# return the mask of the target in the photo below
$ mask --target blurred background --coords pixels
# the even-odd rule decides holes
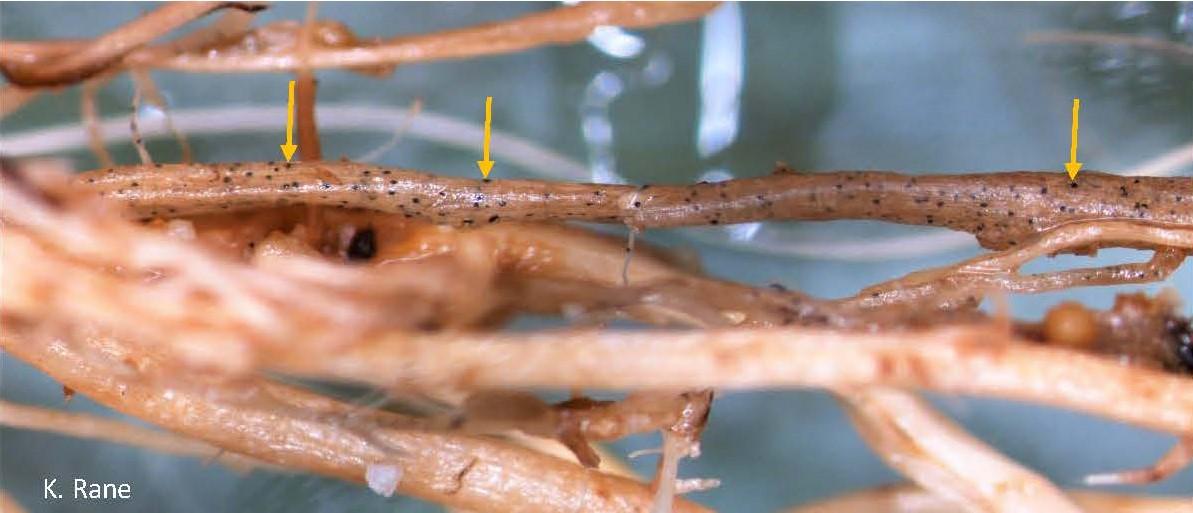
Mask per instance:
[[[927,173],[1029,169],[1062,171],[1068,152],[1072,98],[1082,98],[1080,157],[1086,168],[1118,172],[1144,169],[1193,176],[1193,3],[858,3],[724,3],[702,21],[648,30],[599,29],[584,43],[492,57],[405,66],[383,80],[336,71],[320,71],[319,112],[325,158],[358,158],[464,176],[475,175],[485,96],[493,96],[494,178],[535,177],[603,182],[690,182],[767,174],[778,160],[803,170],[882,169]],[[725,392],[715,403],[701,458],[682,463],[680,477],[720,477],[722,487],[690,496],[722,511],[770,511],[900,479],[869,452],[830,397],[815,391]],[[68,475],[133,483],[134,500],[87,506],[95,511],[435,511],[437,507],[404,498],[384,499],[361,487],[315,477],[236,472],[195,460],[3,427],[0,431],[0,484],[32,511],[75,511],[79,504],[42,502],[42,477]],[[761,224],[648,232],[645,238],[662,246],[696,250],[710,274],[753,284],[777,283],[823,297],[848,296],[864,286],[978,254],[968,235],[865,222]],[[993,400],[933,397],[939,406],[986,441],[1066,487],[1079,487],[1085,474],[1148,465],[1174,442],[1169,437],[1078,414]],[[287,75],[200,75],[154,72],[177,123],[187,132],[199,161],[274,160],[283,132]],[[334,3],[320,4],[319,17],[342,21],[363,37],[430,32],[554,8],[554,3]],[[1,122],[0,153],[11,156],[54,154],[72,158],[80,170],[95,167],[80,128],[78,87],[37,99]],[[154,7],[152,3],[0,3],[0,38],[17,40],[96,37]],[[0,396],[7,400],[112,415],[82,396],[64,404],[60,385],[6,356],[0,364]],[[100,91],[99,105],[117,162],[138,161],[126,130],[133,86],[122,76]],[[1106,309],[1122,288],[1102,287],[1009,299],[1014,315],[1032,320],[1063,298]],[[1042,31],[1077,31],[1138,36],[1185,46],[1158,50],[1120,43],[1032,44],[1027,36]],[[145,105],[139,115],[153,137],[148,147],[158,161],[179,160],[177,145],[160,129],[162,112]],[[1193,471],[1188,470],[1160,484],[1122,491],[1193,494]],[[1125,289],[1155,291],[1168,286],[1193,299],[1193,272],[1188,264],[1166,283]],[[280,3],[260,15],[258,23],[304,18],[305,4]],[[656,434],[613,444],[617,454],[656,445]],[[1147,253],[1103,251],[1096,263],[1143,260]],[[423,107],[395,146],[375,152],[403,128],[416,99]],[[1030,267],[1030,271],[1091,262],[1071,256]],[[654,471],[650,455],[632,462],[644,476]],[[1184,165],[1154,166],[1165,155]],[[526,319],[518,325],[531,328],[547,321]]]

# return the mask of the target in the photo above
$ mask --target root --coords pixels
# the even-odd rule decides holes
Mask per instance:
[[[909,176],[876,172],[790,173],[688,186],[632,186],[554,183],[519,180],[478,181],[354,163],[252,163],[194,166],[164,166],[160,171],[132,166],[83,174],[78,182],[121,201],[143,217],[173,206],[179,215],[240,211],[271,206],[280,202],[364,208],[428,219],[434,222],[470,226],[506,221],[572,220],[623,224],[640,228],[650,228],[781,220],[880,219],[893,222],[945,227],[973,233],[984,246],[994,249],[1014,248],[1046,230],[1076,221],[1112,218],[1162,224],[1193,225],[1193,201],[1187,201],[1189,178],[1130,178],[1087,172],[1078,186],[1059,173],[1002,173],[978,175]],[[133,181],[149,185],[152,196],[128,185]],[[1097,246],[1074,248],[1085,253]]]
[[[402,36],[385,41],[357,43],[355,36],[342,27],[330,30],[325,44],[314,48],[305,56],[284,33],[296,34],[302,28],[284,22],[260,28],[257,32],[270,33],[269,37],[255,37],[251,32],[242,39],[248,50],[237,44],[240,40],[195,52],[167,54],[137,48],[149,41],[219,7],[255,8],[247,4],[209,2],[177,5],[159,9],[92,42],[65,41],[40,43],[6,42],[0,45],[0,68],[14,85],[47,86],[73,83],[111,67],[119,57],[138,67],[195,72],[277,72],[304,69],[348,68],[374,75],[388,73],[396,65],[509,53],[542,46],[564,44],[582,40],[598,26],[615,25],[630,28],[648,27],[691,20],[702,16],[718,4],[712,3],[675,3],[606,2],[564,7],[511,20],[418,36]],[[30,65],[65,55],[74,54],[51,67]],[[270,46],[270,41],[280,41],[278,47]]]
[[[316,118],[315,108],[317,93],[317,81],[313,72],[308,65],[317,10],[317,2],[309,2],[307,6],[306,19],[301,28],[296,46],[299,61],[303,65],[295,72],[295,116],[299,140],[298,147],[302,161],[321,161],[323,156]]]
[[[959,303],[975,303],[991,292],[1038,293],[1075,287],[1135,283],[1146,283],[1165,279],[1181,265],[1193,247],[1193,229],[1164,227],[1132,222],[1108,221],[1070,223],[1045,233],[1035,240],[1025,242],[1016,249],[982,255],[956,265],[919,272],[865,289],[846,303],[870,308],[879,306],[935,302],[947,308]],[[1071,270],[1024,276],[1018,273],[1021,267],[1038,258],[1068,252],[1081,253],[1092,247],[1111,247],[1116,246],[1132,248],[1157,247],[1150,262]]]
[[[133,137],[133,142],[141,161],[142,165],[153,165],[153,160],[148,151],[141,135],[138,121],[141,97],[142,93],[140,87],[136,87],[134,93],[131,105],[130,123],[129,127]]]
[[[1187,63],[1193,63],[1193,46],[1178,43],[1154,38],[1110,33],[1067,31],[1055,31],[1051,32],[1038,32],[1030,34],[1024,39],[1027,44],[1058,44],[1081,45],[1118,45],[1136,48],[1159,53]]]
[[[401,124],[395,129],[391,138],[383,144],[358,157],[354,160],[361,162],[373,162],[380,159],[400,142],[402,138],[410,129],[414,121],[421,114],[423,106],[422,100],[416,98],[411,104],[408,111]]]
[[[0,47],[0,53],[12,52],[18,55],[37,54],[32,62],[18,63],[10,61],[0,63],[0,70],[11,84],[24,87],[41,86],[58,86],[80,82],[102,72],[122,57],[155,39],[215,10],[226,8],[234,8],[251,11],[259,8],[248,4],[231,2],[180,2],[165,5],[122,27],[81,46],[61,45],[39,48],[35,45],[19,45],[15,48]]]
[[[981,513],[1039,511],[1079,513],[1080,509],[1058,489],[1044,478],[1008,459],[965,432],[914,395],[891,389],[862,388],[839,390],[837,394],[863,438],[888,464],[927,490],[968,512]]]
[[[871,489],[788,510],[787,513],[959,513],[964,510],[954,507],[947,499],[911,485],[898,485]],[[1191,513],[1190,497],[1151,497],[1132,495],[1121,495],[1075,490],[1071,490],[1066,492],[1085,511],[1092,513]]]
[[[6,85],[0,88],[0,119],[1,119],[18,110],[25,105],[39,96],[40,92],[38,89],[32,89],[22,88],[10,85]]]
[[[237,471],[245,472],[260,468],[276,471],[287,471],[282,467],[274,466],[258,460],[222,450],[211,445],[157,430],[145,429],[129,423],[83,414],[56,411],[4,401],[0,401],[0,424],[8,427],[51,432],[74,437],[93,439],[141,448],[165,454],[196,457],[208,461],[217,461]]]
[[[7,513],[25,513],[27,510],[20,505],[14,498],[1,488],[0,491],[0,511],[3,511]]]
[[[690,444],[698,440],[703,426],[703,419],[692,419],[693,415],[707,415],[711,401],[711,392],[677,394],[644,392],[632,394],[623,401],[596,401],[586,398],[576,398],[554,405],[548,405],[530,394],[514,392],[489,392],[474,394],[463,405],[461,413],[450,419],[450,428],[479,433],[493,433],[511,429],[516,429],[526,434],[546,438],[555,438],[572,452],[580,463],[587,467],[597,467],[601,460],[595,450],[589,445],[590,441],[614,440],[635,434],[657,430],[674,430]]]
[[[99,77],[95,79],[85,82],[82,88],[80,109],[83,122],[87,129],[89,145],[101,166],[114,166],[114,162],[105,144],[105,139],[100,122],[95,97],[97,93],[107,82],[108,77]]]
[[[1088,476],[1083,481],[1088,485],[1144,485],[1163,480],[1170,476],[1179,472],[1193,463],[1193,437],[1178,440],[1172,449],[1151,466],[1144,468],[1119,472],[1096,474]]]
[[[135,69],[130,73],[137,91],[140,91],[148,102],[160,109],[164,117],[166,129],[174,136],[180,150],[182,163],[189,163],[193,161],[193,152],[185,133],[178,129],[173,120],[169,106],[159,91],[149,72],[145,70]],[[139,130],[135,137],[141,138],[142,134]]]
[[[747,329],[713,329],[696,332],[615,332],[572,331],[565,338],[553,333],[507,335],[389,336],[359,344],[333,355],[278,355],[271,361],[275,368],[299,374],[384,385],[400,374],[407,381],[482,388],[550,387],[596,389],[649,389],[823,387],[877,385],[1006,398],[1067,408],[1175,434],[1193,434],[1193,385],[1187,377],[1120,365],[1106,358],[1041,346],[991,331],[989,324],[878,334],[866,334],[806,328]],[[489,365],[495,359],[506,363],[500,367]]]
[[[610,512],[644,509],[651,496],[644,484],[587,470],[557,458],[489,439],[408,430],[417,424],[396,414],[370,413],[366,438],[360,429],[340,425],[337,421],[351,406],[309,393],[253,379],[223,384],[175,386],[173,401],[159,401],[163,388],[126,375],[119,361],[122,355],[136,356],[138,352],[113,339],[89,341],[103,344],[110,352],[84,355],[61,341],[44,341],[18,334],[16,326],[7,322],[0,347],[108,407],[227,449],[279,465],[364,483],[367,466],[377,461],[400,466],[403,475],[397,486],[399,492],[450,506],[483,511],[524,509],[532,504],[551,509],[566,509],[582,500],[589,511]],[[465,465],[472,465],[468,480],[458,481],[448,478]],[[675,512],[705,511],[689,502],[677,501]],[[592,489],[606,490],[609,494],[589,494]],[[510,482],[527,483],[526,487],[506,485]]]
[[[1193,359],[1189,321],[1178,315],[1169,296],[1122,295],[1109,312],[1062,303],[1037,324],[983,314],[973,307],[988,295],[1158,281],[1169,276],[1193,250],[1193,182],[1189,178],[1127,177],[1087,171],[1075,182],[1056,171],[914,176],[888,172],[782,173],[716,183],[628,186],[515,180],[475,181],[351,162],[324,162],[316,120],[316,70],[338,68],[380,77],[402,64],[489,55],[582,40],[599,26],[645,27],[697,19],[715,4],[582,3],[495,23],[387,40],[358,38],[342,23],[317,19],[313,3],[303,24],[287,20],[251,28],[253,4],[207,2],[170,4],[92,41],[0,42],[0,69],[14,85],[3,90],[2,116],[50,86],[83,84],[82,116],[101,169],[69,179],[52,167],[2,160],[0,256],[7,278],[0,281],[1,348],[96,401],[179,434],[143,430],[122,423],[0,402],[0,422],[194,455],[216,454],[226,463],[311,472],[366,484],[383,496],[401,493],[467,510],[704,511],[676,495],[717,485],[716,479],[678,479],[680,459],[698,455],[715,388],[818,387],[836,391],[866,439],[894,466],[934,494],[886,490],[821,506],[821,512],[884,507],[906,512],[955,506],[971,511],[1114,509],[1146,511],[1170,502],[1066,493],[973,438],[904,389],[999,397],[1067,408],[1174,434],[1179,445],[1148,469],[1090,476],[1093,483],[1144,483],[1168,477],[1193,461]],[[643,229],[767,221],[862,219],[947,228],[970,234],[993,253],[871,287],[852,299],[833,301],[717,280],[636,238]],[[154,164],[142,140],[138,108],[142,99],[166,109],[149,73],[156,68],[198,72],[294,72],[301,163]],[[136,85],[129,136],[143,165],[115,168],[106,149],[94,96],[107,80],[129,70]],[[663,434],[658,472],[651,486],[596,470],[603,457],[591,443],[656,430]],[[435,404],[418,416],[389,413],[379,403],[351,404],[278,382],[303,377],[369,384],[409,404]],[[1021,266],[1044,255],[1091,253],[1106,246],[1154,250],[1150,262],[1023,276]],[[561,315],[590,326],[624,318],[653,326],[651,330],[600,331],[578,328],[534,333],[496,332],[510,318],[525,313]],[[532,145],[510,142],[511,158],[558,179],[587,176],[584,167]],[[476,128],[434,115],[419,117],[440,132],[414,124],[418,101],[387,149],[406,129],[474,146]],[[629,226],[627,244],[559,224],[570,220]],[[1190,161],[1186,147],[1131,172],[1171,173]],[[161,45],[153,40],[221,8],[218,21]],[[1184,47],[1103,37],[1088,42],[1135,45],[1184,58]],[[572,399],[549,405],[524,391],[535,386],[573,390]],[[585,389],[630,391],[623,401],[596,401],[582,395]],[[526,446],[560,442],[580,465]],[[190,161],[190,146],[167,111],[166,124]],[[1085,43],[1080,36],[1052,36],[1034,42]],[[354,125],[375,112],[347,118]]]

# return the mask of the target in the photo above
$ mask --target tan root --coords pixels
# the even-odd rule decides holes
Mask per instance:
[[[586,2],[492,23],[421,35],[366,39],[308,9],[306,20],[251,26],[256,4],[228,2],[171,3],[91,41],[0,42],[0,69],[12,84],[0,91],[0,117],[52,87],[82,85],[81,118],[102,168],[69,177],[60,161],[0,161],[1,348],[83,395],[167,431],[146,430],[120,421],[0,402],[0,424],[133,445],[165,453],[214,458],[235,467],[310,472],[367,485],[379,495],[408,494],[460,511],[705,512],[679,495],[720,485],[717,478],[680,478],[680,460],[698,455],[716,389],[815,387],[834,391],[874,451],[919,486],[878,489],[810,506],[800,512],[1191,511],[1189,498],[1142,498],[1064,491],[968,434],[914,394],[926,391],[1004,398],[1071,409],[1175,435],[1177,446],[1149,468],[1089,476],[1091,484],[1141,484],[1166,478],[1193,462],[1193,329],[1172,295],[1122,294],[1108,311],[1062,302],[1037,322],[983,314],[976,306],[989,297],[1166,280],[1193,251],[1193,178],[1133,177],[1086,171],[1075,181],[1058,172],[922,175],[874,171],[796,172],[781,164],[771,175],[712,183],[637,186],[517,180],[473,180],[355,162],[325,162],[315,118],[317,71],[336,68],[380,77],[402,64],[498,54],[584,40],[597,26],[649,27],[698,19],[713,3]],[[861,219],[946,228],[971,234],[991,253],[872,286],[847,299],[818,299],[780,288],[761,288],[705,276],[695,263],[637,239],[645,229],[764,221]],[[160,69],[194,72],[284,72],[294,74],[300,162],[193,163],[187,138],[176,129],[149,72]],[[125,70],[135,81],[130,128],[142,165],[114,167],[98,118],[97,92]],[[1020,271],[1031,261],[1062,253],[1089,254],[1111,246],[1154,251],[1148,262],[1027,275]],[[660,431],[659,465],[651,483],[642,483],[593,443]],[[186,163],[154,163],[141,139],[138,110],[142,100],[162,109]],[[378,400],[354,405],[285,382],[297,377],[371,385]],[[1032,42],[1126,44],[1187,58],[1187,47],[1102,35],[1035,35]],[[569,327],[528,333],[499,330],[523,313],[563,316]],[[629,241],[565,224],[573,220],[627,226]],[[1183,147],[1133,172],[1178,169],[1191,154]],[[218,20],[167,42],[154,41],[218,9]],[[551,405],[530,390],[571,389],[573,398]],[[589,390],[628,392],[618,402],[590,399]],[[632,320],[652,329],[605,329],[613,320]],[[2,492],[0,508],[19,510]]]

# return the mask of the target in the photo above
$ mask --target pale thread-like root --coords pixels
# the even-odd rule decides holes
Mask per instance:
[[[975,301],[992,292],[1037,293],[1083,286],[1141,283],[1163,280],[1178,268],[1193,249],[1193,228],[1156,226],[1122,221],[1071,222],[1048,232],[1013,249],[981,255],[955,265],[913,273],[903,277],[864,289],[845,303],[870,308],[901,303]],[[1097,245],[1103,247],[1119,245],[1127,247],[1151,246],[1157,248],[1149,262],[1070,270],[1031,275],[1021,275],[1018,270],[1033,259]]]
[[[23,88],[12,85],[0,86],[0,120],[16,111],[39,96],[41,91],[35,88]]]
[[[1085,478],[1084,482],[1088,485],[1140,485],[1153,483],[1164,479],[1179,472],[1193,463],[1193,437],[1186,437],[1178,440],[1172,449],[1153,464],[1145,468],[1123,471],[1090,475]]]
[[[26,513],[26,509],[21,506],[10,494],[3,489],[0,489],[0,511],[7,513]]]
[[[963,513],[963,510],[947,499],[913,485],[895,485],[875,488],[785,510],[785,513]],[[1067,490],[1067,494],[1082,508],[1089,513],[1193,513],[1193,497],[1155,497],[1111,494],[1084,490]]]
[[[1186,62],[1193,63],[1193,46],[1151,37],[1145,37],[1122,34],[1094,32],[1072,31],[1048,31],[1028,34],[1024,40],[1029,44],[1059,44],[1124,46],[1146,50],[1180,59]]]
[[[423,102],[421,98],[416,98],[411,103],[405,117],[402,122],[393,132],[391,138],[381,145],[366,153],[355,158],[354,160],[362,162],[373,162],[381,159],[384,155],[398,144],[410,129],[412,125],[422,112],[423,106]]]
[[[661,455],[652,484],[655,494],[651,509],[652,513],[668,513],[672,511],[676,495],[681,494],[678,467],[681,459],[688,457],[700,457],[700,438],[709,416],[713,394],[711,388],[697,392],[683,394],[690,399],[685,407],[681,416],[676,423],[661,431]],[[690,482],[684,486],[700,486],[701,481],[710,486],[714,480],[701,480],[697,482]]]
[[[177,128],[173,120],[170,107],[158,89],[149,71],[144,69],[132,69],[130,72],[135,88],[140,91],[148,102],[161,110],[167,130],[173,135],[181,153],[181,162],[188,163],[193,162],[193,152],[186,134]],[[138,130],[137,138],[141,136]]]
[[[165,389],[146,381],[130,377],[119,362],[121,355],[137,355],[131,348],[115,340],[91,341],[87,344],[103,343],[108,353],[81,354],[62,341],[48,341],[20,336],[9,323],[0,338],[3,348],[70,387],[111,408],[230,450],[286,467],[362,482],[368,465],[380,462],[396,465],[403,470],[398,492],[454,507],[484,511],[525,509],[531,507],[571,511],[583,505],[586,511],[632,511],[645,509],[652,497],[646,486],[631,480],[590,471],[560,459],[494,440],[406,429],[413,421],[394,414],[372,412],[366,430],[341,424],[351,406],[295,389],[248,380],[218,384],[179,386]],[[705,511],[697,505],[676,500],[676,512]]]
[[[161,431],[145,428],[126,422],[92,415],[53,410],[4,401],[0,401],[0,424],[8,427],[49,432],[79,438],[92,439],[140,448],[165,454],[194,457],[209,461],[215,461],[235,470],[244,472],[256,469],[265,469],[273,471],[287,471],[287,469],[266,463],[262,461],[224,450],[203,442]]]
[[[977,439],[929,406],[926,402],[910,393],[888,388],[861,387],[837,389],[836,393],[862,437],[884,461],[920,486],[969,513],[1010,513],[1024,511],[1045,511],[1059,513],[1078,513],[1082,511],[1064,493],[1045,478],[1012,461]]]
[[[678,466],[681,459],[686,456],[684,451],[688,441],[682,439],[679,435],[664,431],[662,435],[662,449],[652,486],[655,495],[650,509],[651,513],[671,513],[674,499],[677,494],[676,487],[678,476]]]
[[[80,111],[83,122],[87,129],[89,146],[101,166],[109,167],[115,165],[110,153],[107,149],[99,117],[96,101],[97,92],[110,80],[106,75],[86,81],[82,86]]]
[[[139,114],[142,92],[138,84],[135,81],[134,92],[132,100],[129,127],[133,137],[133,143],[140,159],[142,165],[153,165],[153,159],[148,151],[140,132],[139,125]]]

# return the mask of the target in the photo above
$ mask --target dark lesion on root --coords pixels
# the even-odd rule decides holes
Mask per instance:
[[[1193,374],[1193,324],[1189,318],[1182,318],[1174,316],[1166,320],[1166,327],[1172,343],[1174,345],[1177,358],[1186,373]]]
[[[1117,295],[1113,308],[1103,311],[1096,311],[1075,302],[1065,302],[1051,308],[1040,323],[1021,323],[1016,325],[1017,335],[1039,343],[1110,356],[1131,365],[1193,375],[1193,324],[1190,319],[1175,313],[1175,302],[1168,294],[1150,297],[1142,293]]]
[[[584,467],[597,468],[602,459],[590,443],[594,441],[619,439],[633,434],[656,430],[664,430],[678,435],[693,445],[698,443],[708,419],[714,394],[711,389],[673,394],[660,393],[627,398],[622,401],[599,400],[580,395],[552,405],[527,392],[493,391],[477,392],[468,398],[458,412],[430,423],[431,427],[477,433],[494,433],[514,428],[528,435],[553,439],[564,445]]]
[[[377,251],[376,231],[370,227],[365,228],[356,230],[348,244],[346,252],[347,259],[351,261],[367,261],[373,258]]]

